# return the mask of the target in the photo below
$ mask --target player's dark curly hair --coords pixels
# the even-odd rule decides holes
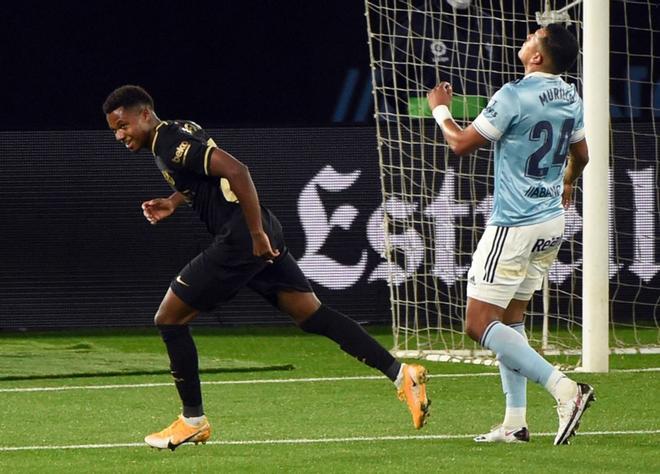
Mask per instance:
[[[542,46],[550,56],[552,64],[554,67],[553,73],[560,74],[570,69],[576,61],[579,53],[579,45],[575,36],[568,30],[560,24],[551,24],[545,27],[546,34],[545,38],[541,41]]]
[[[136,85],[123,85],[109,94],[102,107],[104,114],[108,114],[120,107],[129,108],[139,105],[144,106],[148,106],[153,109],[154,107],[154,102],[151,96],[147,93],[145,89]]]

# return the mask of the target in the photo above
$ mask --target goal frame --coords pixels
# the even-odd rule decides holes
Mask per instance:
[[[558,350],[545,344],[541,352],[547,355],[581,353],[581,370],[591,372],[607,372],[609,368],[609,323],[610,319],[609,284],[609,202],[609,188],[602,183],[608,183],[610,148],[609,49],[610,4],[601,0],[577,0],[556,11],[550,10],[550,2],[546,0],[545,11],[537,13],[537,23],[570,21],[569,10],[582,3],[583,49],[583,90],[585,131],[588,139],[591,159],[583,175],[583,242],[589,242],[583,247],[582,350]],[[495,363],[489,350],[426,350],[393,350],[398,357],[423,357],[430,360],[455,361],[490,364]],[[370,32],[369,0],[365,0],[367,26]],[[372,81],[376,85],[376,68],[372,66]],[[547,321],[543,329],[547,340]],[[544,312],[547,320],[547,304],[544,304]],[[390,245],[385,231],[386,246]],[[543,288],[547,293],[547,278]],[[376,125],[379,130],[381,124],[376,119]],[[394,297],[391,285],[390,298]]]
[[[583,238],[583,268],[583,288],[582,311],[583,317],[582,340],[582,370],[586,372],[609,372],[609,335],[608,326],[610,317],[609,292],[609,224],[608,219],[609,187],[603,184],[608,182],[610,147],[609,61],[610,55],[609,37],[610,17],[610,1],[583,0],[583,90],[585,130],[588,141],[590,161],[583,174],[583,217],[584,221]]]

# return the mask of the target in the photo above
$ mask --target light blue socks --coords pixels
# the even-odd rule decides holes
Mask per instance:
[[[499,367],[503,391],[506,399],[506,411],[503,426],[509,428],[527,427],[526,416],[526,408],[527,404],[526,400],[527,378],[520,374],[508,368],[505,364],[500,362]],[[528,340],[525,331],[525,326],[523,322],[508,325],[521,335],[526,341]]]
[[[516,330],[498,321],[493,321],[486,329],[480,341],[481,345],[489,349],[495,353],[500,363],[506,365],[507,369],[545,386],[555,370],[553,366],[527,344],[527,339]]]
[[[506,404],[507,408],[512,407],[517,408],[526,406],[526,392],[527,378],[517,372],[512,370],[500,361],[499,368],[502,384],[502,388],[506,398]],[[508,326],[521,335],[527,344],[527,338],[524,323],[520,322]],[[498,360],[500,359],[498,354]]]

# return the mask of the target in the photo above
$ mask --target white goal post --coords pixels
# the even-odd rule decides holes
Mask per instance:
[[[506,82],[520,78],[524,74],[515,55],[527,34],[546,22],[566,22],[580,41],[582,53],[575,68],[566,74],[566,81],[576,84],[585,102],[585,122],[590,158],[573,206],[566,212],[566,232],[558,260],[549,273],[544,290],[532,299],[526,327],[531,343],[546,355],[562,355],[559,361],[592,372],[607,372],[609,353],[657,353],[660,349],[660,265],[655,263],[655,252],[659,247],[657,202],[660,177],[654,158],[660,149],[656,119],[660,114],[660,78],[654,46],[660,38],[660,8],[651,0],[365,0],[374,94],[376,126],[383,198],[383,217],[393,321],[394,352],[400,356],[492,364],[491,356],[464,334],[465,281],[470,259],[492,205],[492,160],[490,149],[459,159],[448,149],[426,105],[426,91],[440,80],[449,80],[455,89],[451,112],[457,121],[466,126],[481,111],[490,96]],[[610,52],[610,35],[617,35]]]
[[[588,139],[590,162],[584,172],[583,218],[584,222],[583,241],[589,244],[583,246],[583,266],[582,311],[583,317],[582,340],[582,368],[588,372],[607,372],[609,368],[609,344],[608,333],[609,311],[609,270],[608,187],[602,185],[609,180],[609,140],[596,137],[609,137],[609,14],[609,1],[595,0],[584,0],[583,15],[583,93],[586,136],[595,138]]]

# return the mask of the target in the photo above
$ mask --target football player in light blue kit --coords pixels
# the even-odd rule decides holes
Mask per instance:
[[[494,204],[490,219],[474,254],[468,276],[466,327],[468,335],[496,354],[506,400],[506,411],[503,423],[492,431],[474,439],[478,442],[524,442],[529,440],[526,416],[526,378],[544,386],[556,398],[559,426],[554,445],[566,444],[577,428],[582,415],[594,397],[593,387],[575,382],[556,369],[528,345],[524,329],[524,313],[534,292],[541,288],[543,276],[556,258],[564,232],[564,208],[570,204],[573,185],[588,162],[588,151],[584,130],[582,102],[574,87],[558,76],[572,66],[577,58],[579,47],[576,38],[561,25],[550,25],[529,35],[518,54],[525,70],[525,76],[502,87],[472,124],[463,130],[454,122],[448,109],[452,96],[451,85],[443,81],[428,93],[429,104],[448,144],[457,155],[466,155],[491,142],[495,142]]]

